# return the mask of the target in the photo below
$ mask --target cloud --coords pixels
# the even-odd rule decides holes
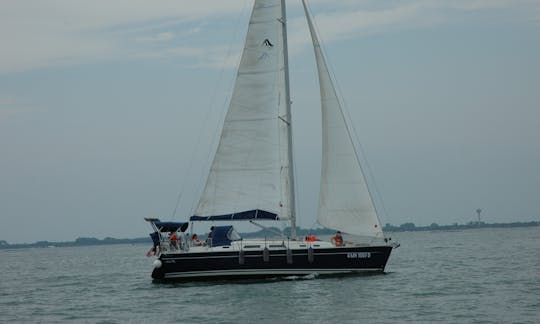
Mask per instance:
[[[443,23],[458,21],[463,12],[477,12],[481,14],[489,10],[502,10],[506,13],[517,12],[514,18],[518,21],[524,17],[529,17],[537,21],[540,14],[540,2],[531,0],[457,0],[453,1],[437,0],[393,1],[372,1],[342,0],[338,2],[329,2],[325,0],[313,0],[309,2],[315,4],[316,12],[311,12],[315,17],[315,22],[322,39],[325,43],[352,39],[366,34],[381,33],[397,30],[423,28]],[[311,42],[306,36],[305,18],[299,17],[291,21],[294,32],[290,37],[292,51],[297,51]]]
[[[38,107],[28,100],[19,98],[9,97],[0,97],[0,122],[14,117],[23,114],[29,113],[38,110]]]
[[[163,32],[153,35],[149,36],[145,36],[137,38],[138,41],[145,42],[161,42],[170,41],[176,38],[176,37],[175,33],[171,32]]]
[[[199,1],[183,0],[164,0],[159,2],[136,0],[123,0],[107,1],[103,0],[87,1],[58,0],[42,1],[30,1],[4,0],[0,14],[0,38],[2,42],[2,54],[0,58],[0,73],[9,73],[51,66],[58,66],[124,58],[134,53],[139,52],[141,40],[164,42],[173,40],[176,36],[172,29],[181,25],[180,29],[192,34],[201,30],[199,26],[188,26],[193,22],[201,22],[207,19],[238,15],[246,1],[203,0]]]
[[[2,42],[2,54],[0,58],[0,73],[10,73],[45,67],[81,64],[108,61],[154,57],[191,57],[193,66],[223,67],[237,61],[236,55],[222,63],[227,45],[224,40],[211,39],[212,33],[205,29],[209,23],[238,16],[242,11],[246,20],[252,1],[246,0],[231,1],[215,0],[164,0],[157,2],[142,0],[89,1],[69,0],[29,1],[4,0],[0,14],[0,38]],[[435,0],[395,1],[311,0],[323,42],[330,42],[350,39],[369,33],[379,33],[398,28],[418,28],[451,20],[462,12],[480,11],[494,9],[516,11],[534,21],[539,22],[540,2],[531,0],[461,0],[451,1]],[[291,49],[293,53],[309,44],[304,17],[290,17],[289,24]],[[208,35],[199,39],[190,36],[206,33]],[[299,4],[295,2],[291,7],[298,12]]]
[[[393,26],[402,25],[415,19],[419,14],[419,5],[416,1],[402,5],[398,5],[388,8],[372,10],[345,10],[319,14],[315,14],[314,20],[323,42],[330,42],[344,40],[356,37],[360,35],[377,31],[387,30]],[[301,17],[292,21],[294,33],[290,36],[291,47],[294,52],[304,47],[312,41],[306,36],[307,32],[307,27],[305,23],[305,18]]]

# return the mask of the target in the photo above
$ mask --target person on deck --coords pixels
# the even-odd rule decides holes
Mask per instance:
[[[190,250],[189,249],[189,245],[188,238],[185,232],[180,231],[179,233],[178,231],[178,244],[180,249],[186,251]]]
[[[192,237],[192,242],[193,246],[200,246],[202,244],[199,239],[197,234],[193,234]]]
[[[305,236],[304,241],[305,242],[313,242],[317,241],[317,240],[316,236],[309,234]]]
[[[215,228],[213,225],[210,229],[210,231],[208,235],[208,236],[205,241],[206,245],[210,245],[211,247],[212,235],[212,234]]]
[[[147,257],[149,257],[153,254],[155,256],[159,254],[160,252],[160,234],[157,232],[155,232],[150,234],[153,244],[152,248],[146,253]]]
[[[169,243],[171,250],[175,250],[178,249],[178,238],[175,233],[171,231],[169,234]]]
[[[340,231],[337,231],[335,235],[331,239],[332,243],[336,246],[343,246],[344,244],[343,238]]]

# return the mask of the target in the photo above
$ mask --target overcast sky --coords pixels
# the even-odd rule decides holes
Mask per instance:
[[[203,185],[217,135],[216,130],[225,113],[252,3],[248,0],[102,1],[49,0],[41,1],[0,0],[0,239],[11,243],[72,240],[80,236],[129,238],[145,236],[150,230],[142,217],[183,220],[189,217]],[[383,223],[413,222],[418,225],[464,223],[475,219],[475,210],[482,207],[485,222],[540,221],[540,2],[533,0],[378,1],[346,0],[311,0],[311,7],[329,60],[370,168],[369,174]],[[289,32],[299,225],[308,229],[315,224],[320,166],[320,116],[314,59],[299,1],[289,1]],[[176,217],[172,217],[179,193],[181,197]]]

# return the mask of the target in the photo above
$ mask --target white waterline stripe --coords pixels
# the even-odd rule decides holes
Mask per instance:
[[[195,277],[227,276],[240,275],[307,275],[315,273],[322,274],[338,274],[343,273],[366,272],[375,272],[382,271],[382,268],[370,269],[357,269],[351,268],[353,269],[278,269],[274,270],[262,269],[249,269],[227,270],[196,271],[186,272],[177,272],[165,274],[165,278]]]

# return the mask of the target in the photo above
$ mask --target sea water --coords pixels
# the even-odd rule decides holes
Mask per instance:
[[[385,274],[332,277],[311,276],[298,278],[199,283],[155,284],[150,277],[153,259],[145,256],[148,245],[117,245],[86,247],[0,250],[0,322],[77,322],[100,323],[128,322],[137,323],[163,322],[174,323],[434,323],[540,323],[540,227],[528,228],[467,230],[452,232],[413,232],[392,234],[402,245],[391,255]]]

